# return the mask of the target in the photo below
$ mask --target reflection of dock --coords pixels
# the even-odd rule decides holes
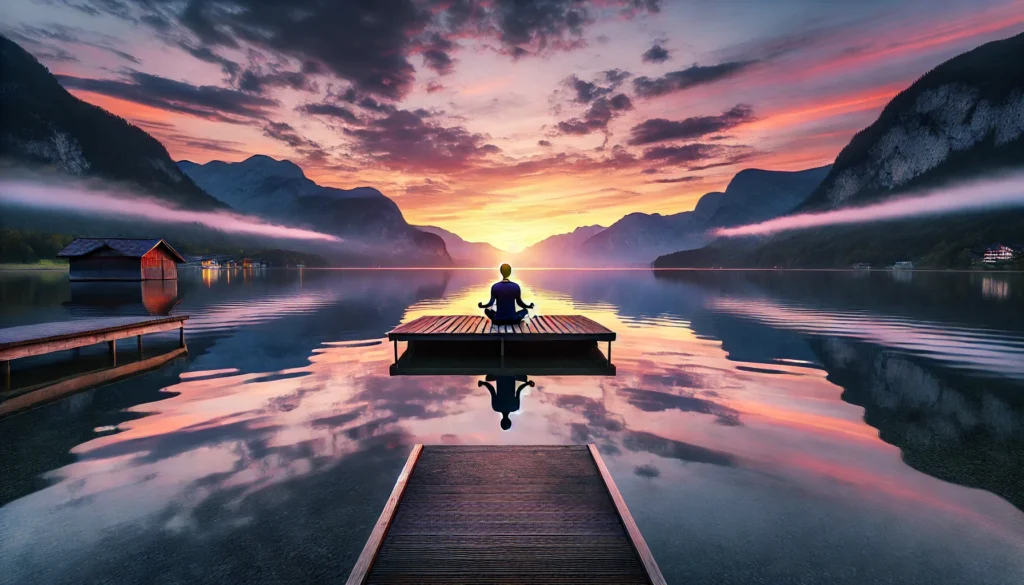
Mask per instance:
[[[595,446],[415,446],[348,580],[349,585],[368,583],[580,583],[659,584],[666,583]]]
[[[503,360],[488,350],[471,352],[438,346],[421,345],[405,352],[389,369],[391,376],[451,375],[479,376],[483,375],[506,376],[615,376],[616,369],[599,350],[592,346],[577,352],[562,352],[551,355],[509,355]]]
[[[99,318],[47,323],[0,329],[0,366],[4,380],[4,390],[11,390],[11,360],[40,355],[106,342],[116,367],[116,340],[137,336],[138,351],[142,352],[142,335],[179,329],[179,348],[185,348],[184,325],[187,315],[160,318],[126,317]]]
[[[122,365],[66,377],[62,379],[18,389],[16,393],[0,402],[0,418],[68,395],[84,389],[119,380],[140,373],[158,368],[178,357],[187,353],[185,348],[181,347],[163,354]]]
[[[395,361],[398,362],[398,341],[407,341],[411,350],[419,344],[449,345],[461,348],[478,348],[482,346],[493,346],[497,351],[492,353],[503,360],[506,356],[506,349],[512,350],[513,346],[523,352],[530,352],[523,346],[544,347],[545,353],[558,352],[564,347],[595,347],[597,342],[608,341],[607,361],[611,361],[611,342],[615,340],[617,334],[585,316],[576,315],[534,316],[514,325],[495,325],[487,318],[482,316],[450,315],[446,316],[424,316],[402,325],[388,333],[388,339],[395,344]]]

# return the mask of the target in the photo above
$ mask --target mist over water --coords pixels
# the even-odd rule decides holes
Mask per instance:
[[[968,182],[945,188],[926,191],[919,195],[904,197],[861,207],[848,208],[818,213],[804,213],[782,217],[754,224],[715,230],[714,235],[724,237],[763,235],[786,231],[834,225],[854,224],[965,212],[985,211],[1003,208],[1024,207],[1024,174],[1019,173],[995,179]]]
[[[24,207],[93,214],[107,218],[118,218],[191,225],[199,224],[212,229],[231,234],[250,235],[296,240],[342,242],[340,238],[329,234],[265,222],[261,219],[228,211],[195,211],[173,208],[162,202],[138,196],[123,189],[63,182],[59,183],[41,182],[37,180],[0,178],[0,202]]]

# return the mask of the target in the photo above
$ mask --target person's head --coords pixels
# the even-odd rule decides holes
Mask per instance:
[[[505,412],[501,421],[500,425],[503,430],[509,430],[511,426],[512,422],[509,417],[509,413]]]
[[[504,279],[508,279],[511,274],[512,268],[509,264],[505,263],[500,266],[500,271],[501,275]]]

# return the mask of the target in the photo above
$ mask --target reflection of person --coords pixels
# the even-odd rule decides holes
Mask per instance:
[[[485,309],[485,313],[495,325],[512,325],[520,322],[527,316],[528,310],[534,307],[532,303],[528,305],[523,302],[519,285],[509,280],[512,268],[509,264],[502,264],[500,270],[503,280],[492,285],[490,300],[486,303],[479,303],[478,306]],[[496,303],[496,311],[489,308]],[[522,308],[516,311],[516,305]]]
[[[527,380],[526,375],[514,376],[494,376],[488,375],[485,381],[479,381],[477,386],[486,386],[491,394],[491,402],[493,410],[503,415],[500,425],[503,430],[509,430],[511,426],[510,413],[517,411],[520,407],[520,393],[526,386],[535,387],[535,382]],[[524,382],[516,388],[516,381]],[[489,382],[494,381],[494,386]]]

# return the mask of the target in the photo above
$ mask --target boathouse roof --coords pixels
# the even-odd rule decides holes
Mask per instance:
[[[184,258],[171,246],[164,239],[146,239],[112,238],[97,239],[93,238],[77,238],[57,254],[58,257],[78,257],[86,255],[105,247],[113,250],[125,257],[131,257],[140,258],[158,246],[163,246],[168,253],[179,263],[185,262]]]

